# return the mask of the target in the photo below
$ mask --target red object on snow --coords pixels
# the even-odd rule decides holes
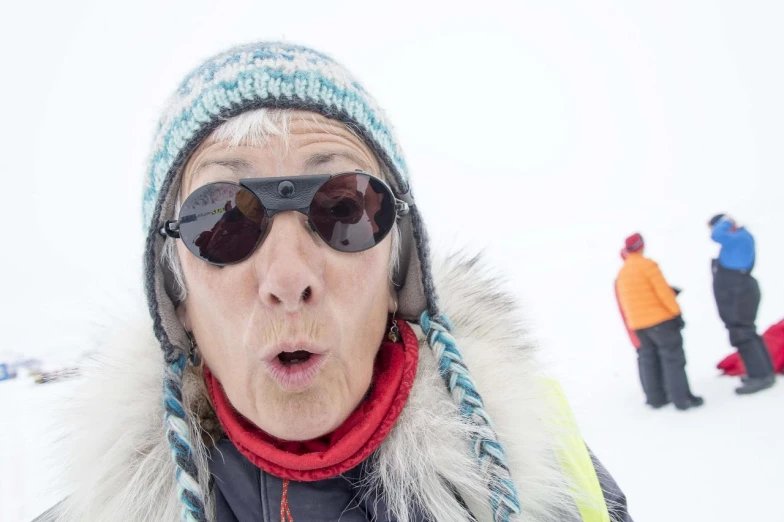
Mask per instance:
[[[620,303],[618,293],[617,282],[616,280],[615,288],[615,292],[616,300],[623,322],[632,343],[635,349],[639,349],[641,343],[640,342],[638,337],[634,331],[629,328],[627,323],[626,318]],[[629,254],[626,248],[625,248],[620,251],[620,255],[622,260],[626,260]]]
[[[769,328],[761,335],[771,355],[775,373],[784,373],[784,319]],[[736,352],[728,356],[718,363],[717,368],[723,372],[723,375],[736,376],[746,375],[746,368],[738,353]]]
[[[630,340],[635,348],[635,349],[639,349],[641,343],[638,337],[634,331],[628,327],[627,321],[619,300],[618,295],[617,283],[616,281],[615,289],[615,293],[616,299],[621,316],[625,327],[629,336]]]

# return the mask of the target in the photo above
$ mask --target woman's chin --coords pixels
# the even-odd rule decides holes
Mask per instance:
[[[255,419],[251,419],[257,426],[270,435],[281,440],[302,441],[318,438],[335,430],[347,418],[351,411],[351,407],[341,408],[338,400],[326,392],[313,393],[284,394],[288,396],[277,398],[273,401],[267,401],[259,407]]]
[[[319,438],[335,430],[342,423],[336,418],[328,418],[324,416],[314,417],[307,417],[303,416],[299,419],[294,419],[288,418],[282,423],[277,423],[265,431],[277,439],[291,441],[305,441]]]

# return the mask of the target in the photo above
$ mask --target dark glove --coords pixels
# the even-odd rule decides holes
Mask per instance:
[[[685,321],[683,320],[682,315],[678,315],[675,319],[677,326],[678,324],[679,329],[683,329],[685,326]]]
[[[674,292],[677,297],[682,291],[679,287],[671,286],[671,288]]]

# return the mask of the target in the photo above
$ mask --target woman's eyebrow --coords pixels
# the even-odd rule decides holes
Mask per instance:
[[[250,162],[246,160],[238,158],[230,158],[228,159],[208,159],[198,165],[190,176],[189,182],[193,183],[204,169],[215,164],[229,169],[236,175],[238,179],[260,176],[255,166]],[[358,165],[366,172],[372,172],[373,170],[370,164],[360,155],[356,154],[351,151],[336,151],[334,152],[322,152],[313,154],[306,159],[303,165],[304,172],[308,173],[328,164],[338,158],[342,158],[352,162]]]
[[[213,160],[207,160],[201,163],[194,171],[194,177],[200,171],[210,165],[217,165],[225,167],[237,173],[247,174],[255,172],[255,166],[250,162],[243,159],[215,159]]]
[[[216,165],[227,168],[233,172],[238,179],[250,177],[258,177],[254,165],[249,161],[242,159],[213,159],[211,160],[206,160],[197,166],[188,178],[187,182],[191,187],[203,170],[209,166]]]
[[[307,158],[303,165],[304,172],[310,172],[331,162],[338,158],[344,158],[360,166],[365,172],[371,172],[371,166],[361,156],[349,151],[337,151],[333,152],[326,152],[316,153]]]

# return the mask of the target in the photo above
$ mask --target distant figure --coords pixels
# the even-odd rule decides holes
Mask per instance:
[[[635,349],[639,349],[640,345],[639,339],[634,331],[630,328],[620,303],[618,292],[618,285],[616,279],[615,284],[615,291],[616,301],[619,308],[620,314],[630,340]],[[624,247],[620,252],[621,259],[624,261],[628,258],[628,251]],[[672,285],[671,287],[676,296],[680,294],[682,290]]]
[[[738,394],[752,394],[771,387],[775,382],[772,360],[763,340],[756,331],[756,319],[761,296],[759,284],[751,274],[755,263],[755,242],[753,236],[746,228],[737,226],[734,220],[725,214],[718,214],[709,221],[712,240],[721,245],[719,257],[712,261],[713,287],[719,314],[729,332],[730,344],[736,348],[746,367],[747,375],[740,387],[735,390]]]
[[[639,339],[638,359],[641,383],[646,396],[646,404],[658,409],[672,401],[680,411],[704,405],[703,399],[691,393],[685,369],[686,361],[681,333],[684,323],[674,290],[668,285],[656,263],[643,256],[644,242],[641,234],[634,234],[626,239],[627,258],[618,275],[616,283],[620,305],[628,325],[636,334]]]

